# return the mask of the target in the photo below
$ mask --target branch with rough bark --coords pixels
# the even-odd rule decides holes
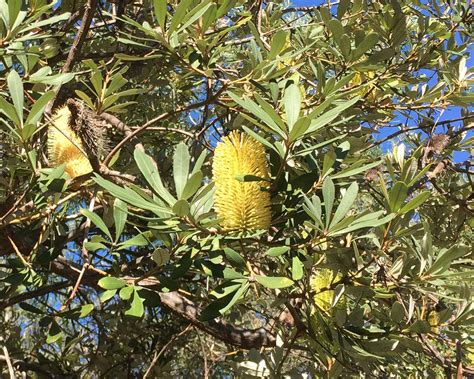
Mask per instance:
[[[247,329],[233,325],[221,319],[216,319],[206,322],[200,320],[201,310],[199,306],[176,291],[171,292],[157,292],[163,307],[168,310],[186,320],[198,328],[218,339],[228,344],[245,349],[268,347],[274,346],[276,341],[275,335],[269,330],[263,327],[255,329]],[[61,257],[48,264],[51,271],[60,276],[67,279],[71,282],[75,282],[81,274],[81,268]],[[99,290],[98,282],[103,276],[98,270],[94,270],[91,266],[88,266],[84,273],[82,273],[81,285],[85,285]],[[0,309],[4,309],[7,307],[30,298],[27,294],[14,297],[6,301],[0,303]],[[39,295],[48,293],[57,289],[54,285],[37,290]],[[143,286],[150,285],[156,285],[156,281],[145,281],[137,283]],[[64,282],[56,286],[62,287]]]

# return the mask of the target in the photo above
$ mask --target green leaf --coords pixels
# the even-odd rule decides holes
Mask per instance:
[[[353,182],[349,187],[346,192],[338,207],[330,224],[329,228],[335,225],[344,218],[352,206],[354,202],[357,197],[359,188],[357,182]]]
[[[193,196],[199,188],[202,182],[203,176],[202,171],[198,171],[193,174],[190,177],[187,181],[182,191],[180,199],[186,200]]]
[[[235,267],[240,268],[244,268],[246,267],[246,263],[245,261],[239,253],[234,250],[230,248],[224,248],[223,250],[226,257],[231,264]]]
[[[47,336],[46,341],[47,344],[51,344],[59,341],[62,337],[62,332],[60,327],[57,322],[53,320],[53,322],[52,322]]]
[[[353,52],[351,57],[352,59],[350,60],[354,61],[358,60],[361,56],[369,50],[373,48],[378,42],[379,41],[379,37],[378,33],[372,32],[368,34],[356,48]]]
[[[21,125],[21,123],[14,106],[8,102],[2,97],[0,95],[0,112],[2,112],[8,117],[17,125]]]
[[[339,105],[332,109],[324,113],[320,116],[312,120],[310,126],[305,134],[310,134],[325,126],[337,118],[341,113],[355,104],[360,98],[358,96],[348,101],[345,101]]]
[[[234,294],[228,303],[224,307],[220,309],[220,313],[223,314],[227,311],[239,300],[243,297],[244,297],[249,285],[248,281],[244,281],[238,289]]]
[[[117,242],[123,231],[127,218],[128,212],[128,208],[126,203],[119,199],[115,199],[114,201],[113,214],[115,226],[115,242]]]
[[[248,111],[254,115],[260,120],[264,122],[270,129],[281,137],[285,139],[285,133],[283,129],[274,121],[270,114],[266,113],[263,108],[249,98],[242,98],[236,95],[231,92],[226,92],[232,99],[234,101]]]
[[[336,41],[339,41],[342,36],[344,33],[344,28],[342,24],[339,20],[335,19],[331,19],[327,24],[327,25],[334,37]]]
[[[107,249],[107,246],[102,243],[98,242],[92,242],[88,241],[84,243],[84,247],[87,251],[91,251],[94,252],[101,249]]]
[[[416,320],[413,324],[412,323],[408,329],[409,332],[416,333],[428,333],[431,331],[431,327],[429,323],[427,321],[423,320]]]
[[[268,179],[253,175],[245,174],[243,175],[239,175],[235,176],[235,179],[240,182],[256,182],[269,181]]]
[[[116,250],[122,250],[131,247],[142,246],[146,246],[150,244],[149,235],[151,235],[151,231],[147,231],[139,234],[119,244],[119,246]]]
[[[390,316],[393,322],[398,323],[400,323],[405,317],[405,313],[403,305],[399,302],[397,301],[391,306]]]
[[[132,286],[125,286],[127,287],[123,287],[119,292],[119,297],[123,300],[129,300],[131,297],[134,291],[134,287]]]
[[[242,126],[242,129],[256,140],[261,143],[265,146],[273,150],[278,154],[279,154],[279,152],[274,145],[261,136],[259,135],[249,128],[245,126]]]
[[[387,223],[396,217],[396,214],[392,213],[380,219],[377,218],[381,212],[375,212],[368,215],[362,217],[356,220],[352,223],[346,228],[334,231],[330,233],[329,235],[333,236],[345,234],[357,230],[367,228],[371,228],[386,224]],[[337,224],[333,229],[334,230],[337,228]]]
[[[16,112],[21,125],[23,121],[23,109],[24,103],[23,84],[21,79],[19,75],[15,70],[11,70],[7,77],[7,81],[9,90]]]
[[[176,8],[169,27],[168,32],[170,36],[177,28],[181,23],[188,9],[192,3],[192,0],[182,0]]]
[[[157,194],[166,202],[170,205],[174,204],[176,200],[163,185],[157,166],[153,159],[140,149],[135,149],[134,154],[134,158],[136,163],[143,175],[145,179]],[[137,205],[138,204],[129,203],[133,205]],[[128,201],[122,198],[122,200]]]
[[[117,291],[116,289],[110,289],[112,290],[107,290],[100,294],[100,300],[103,304],[104,303],[113,297],[114,297]]]
[[[172,209],[175,214],[180,217],[184,217],[188,215],[190,211],[190,207],[189,203],[185,200],[183,199],[179,199],[174,205]]]
[[[153,252],[152,257],[153,261],[159,266],[162,266],[168,263],[170,259],[170,254],[168,250],[164,248],[160,247]]]
[[[201,17],[209,8],[212,5],[211,0],[207,0],[202,2],[198,2],[198,5],[187,13],[187,14],[183,21],[185,21],[181,27],[177,30],[177,33],[181,33],[183,31]]]
[[[267,250],[266,254],[267,256],[276,257],[281,255],[289,251],[290,249],[290,247],[286,246],[279,246],[277,247],[273,247]]]
[[[303,264],[300,259],[296,256],[292,258],[292,270],[291,268],[292,275],[292,279],[295,280],[300,280],[303,276]]]
[[[109,230],[103,220],[96,214],[87,209],[83,208],[80,210],[81,214],[82,214],[88,218],[103,232],[112,240],[112,237]]]
[[[301,97],[300,90],[298,84],[294,83],[288,86],[285,91],[283,102],[287,120],[288,130],[292,131],[291,130],[296,122],[298,120],[301,108]]]
[[[134,288],[133,295],[133,299],[131,305],[129,309],[125,311],[125,315],[135,317],[142,317],[144,312],[143,300],[139,295],[137,290],[136,287],[132,287]]]
[[[473,251],[467,246],[454,246],[448,249],[442,249],[438,255],[436,260],[433,264],[427,271],[424,275],[438,275],[443,273],[448,270],[451,264],[454,260],[462,257],[468,254]]]
[[[394,185],[390,191],[389,196],[389,206],[391,211],[393,212],[397,212],[400,208],[405,200],[407,196],[408,188],[406,184],[402,182],[398,181],[394,184]]]
[[[404,205],[399,211],[398,213],[403,214],[407,213],[414,209],[418,207],[423,203],[431,196],[431,192],[429,191],[423,191]]]
[[[177,145],[173,158],[173,174],[176,191],[178,199],[181,199],[183,190],[186,184],[189,172],[190,156],[186,143],[182,142]]]
[[[54,91],[49,91],[42,95],[35,103],[32,107],[28,116],[25,123],[28,124],[36,124],[43,115],[43,112],[45,108],[48,103],[54,96]]]
[[[333,182],[330,178],[326,178],[323,184],[322,189],[326,219],[326,227],[328,227],[331,216],[334,201],[335,197],[335,187]]]
[[[290,142],[293,142],[305,134],[309,127],[311,122],[309,118],[305,117],[300,117],[296,122],[290,132],[289,138]]]
[[[159,25],[164,32],[165,30],[166,23],[167,9],[167,0],[153,0],[154,10],[155,16],[157,20]]]
[[[348,177],[359,174],[368,170],[378,166],[382,163],[379,161],[362,166],[353,168],[353,166],[339,172],[339,173],[332,175],[331,176],[332,179],[339,179]]]
[[[285,288],[291,286],[294,282],[290,279],[286,277],[274,277],[262,276],[258,275],[256,276],[255,277],[256,281],[265,287],[270,289],[274,289]]]
[[[337,16],[339,20],[341,20],[351,5],[351,0],[340,0],[337,9]]]
[[[268,55],[268,59],[271,60],[275,58],[282,50],[285,45],[287,37],[287,33],[283,30],[278,30],[273,36],[272,38],[270,51]]]
[[[102,288],[108,290],[112,290],[119,289],[126,286],[128,284],[123,280],[118,278],[112,277],[104,277],[98,281],[98,285]]]
[[[391,47],[374,52],[368,59],[367,62],[371,64],[373,64],[384,61],[388,60],[396,54],[396,50]]]
[[[32,305],[25,302],[21,302],[20,304],[19,302],[19,307],[26,311],[31,312],[37,314],[43,314],[44,312],[40,309]]]

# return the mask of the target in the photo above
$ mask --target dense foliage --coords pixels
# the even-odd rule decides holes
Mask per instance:
[[[61,0],[0,0],[0,370],[3,375],[37,377],[295,377],[448,377],[474,374],[473,236],[472,105],[472,70],[468,67],[473,15],[467,1],[347,0],[305,8],[281,2],[226,0]],[[250,139],[242,163],[226,175],[226,155],[215,169],[235,194],[248,183],[252,195],[219,197],[219,216],[260,209],[271,199],[270,229],[224,228],[214,206],[213,156],[217,143],[235,129]],[[66,160],[51,155],[54,140],[65,135],[55,123],[55,111],[65,104],[71,109],[70,129],[76,131],[80,150],[90,160],[84,175]],[[260,159],[259,171],[233,173],[253,165],[265,150],[269,177],[254,175],[267,169]],[[266,219],[245,224],[260,227],[269,225]]]

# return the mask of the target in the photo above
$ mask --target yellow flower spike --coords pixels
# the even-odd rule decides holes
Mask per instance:
[[[270,193],[261,188],[269,183],[264,181],[240,182],[235,178],[240,175],[252,175],[266,179],[270,177],[264,147],[254,139],[237,131],[232,131],[229,136],[225,137],[217,145],[214,153],[213,170],[213,177],[215,184],[215,207],[218,217],[222,219],[221,226],[227,231],[242,231],[260,229],[268,229],[271,222]]]
[[[57,166],[65,163],[65,170],[71,178],[74,178],[91,172],[92,168],[88,159],[81,150],[83,147],[81,140],[71,128],[69,123],[71,115],[68,106],[63,106],[57,110],[53,116],[52,124],[48,129],[48,155],[51,165]]]

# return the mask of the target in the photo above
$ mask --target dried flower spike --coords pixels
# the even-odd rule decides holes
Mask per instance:
[[[242,182],[237,180],[236,176],[247,175],[256,176],[265,179],[269,179],[269,172],[264,147],[248,135],[233,131],[229,136],[225,137],[218,143],[214,153],[213,172],[213,177],[215,184],[215,207],[218,217],[222,219],[221,225],[225,230],[234,231],[240,231],[260,229],[268,229],[271,223],[270,194],[263,188],[267,183],[263,181]]]
[[[65,170],[69,175],[72,178],[90,173],[92,169],[91,165],[87,157],[84,153],[83,145],[80,139],[76,134],[71,127],[71,112],[67,106],[63,106],[57,110],[53,116],[52,124],[48,129],[48,156],[51,164],[55,166],[65,164]]]

